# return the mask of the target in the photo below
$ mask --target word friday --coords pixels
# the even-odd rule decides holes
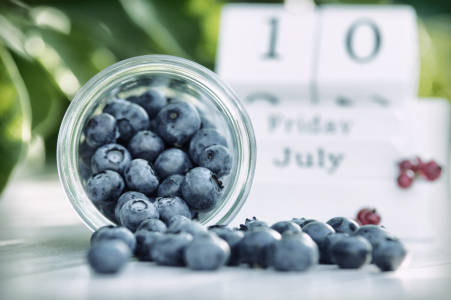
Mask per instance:
[[[281,114],[272,114],[268,116],[268,129],[269,133],[276,133],[283,132],[286,134],[307,134],[316,135],[320,134],[335,135],[349,135],[352,125],[351,121],[347,120],[343,120],[325,119],[318,115],[309,118],[295,117],[297,118],[286,117]]]
[[[344,159],[344,155],[341,153],[327,153],[323,149],[319,148],[316,152],[310,152],[304,153],[292,151],[293,150],[287,147],[283,151],[281,158],[276,158],[272,161],[276,166],[282,168],[294,165],[300,168],[319,168],[324,169],[327,173],[331,174],[335,172],[340,166]]]

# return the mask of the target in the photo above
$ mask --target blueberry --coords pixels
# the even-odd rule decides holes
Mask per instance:
[[[103,113],[91,118],[88,122],[85,131],[85,140],[90,147],[97,148],[103,145],[108,144],[115,143],[119,135],[119,133],[115,118],[109,114]]]
[[[305,271],[317,263],[318,259],[318,247],[307,234],[300,232],[290,232],[283,235],[281,240],[276,241],[273,245],[269,253],[270,257],[269,260],[276,270],[281,271]]]
[[[194,107],[190,104],[185,102],[177,102],[175,103],[171,103],[162,108],[156,117],[158,125],[156,131],[161,138],[171,145],[179,146],[189,141],[193,135],[200,127],[200,118],[198,113]]]
[[[184,255],[185,261],[188,267],[195,270],[215,270],[226,263],[230,256],[230,249],[228,244],[223,240],[211,234],[205,234],[194,237],[193,241],[187,246]]]
[[[300,232],[302,231],[300,227],[300,226],[293,222],[289,221],[281,221],[272,225],[271,228],[275,230],[281,234],[291,231],[292,232]]]
[[[371,261],[371,255],[372,247],[370,243],[365,239],[361,237],[357,236],[346,236],[336,241],[330,245],[330,252],[332,259],[340,268],[347,269],[356,269]]]
[[[92,269],[96,272],[102,274],[112,274],[117,272],[124,267],[131,255],[131,251],[130,250],[125,243],[119,240],[113,240],[109,241],[105,241],[101,243],[98,243],[92,246],[87,255],[88,261]]]
[[[380,240],[374,248],[372,254],[374,263],[379,267],[381,271],[393,271],[399,268],[399,267],[407,256],[407,251],[403,244],[399,241],[395,239],[391,238],[385,238]]]
[[[91,164],[92,170],[95,173],[106,170],[111,170],[117,172],[122,175],[126,167],[130,164],[131,160],[131,156],[127,149],[120,145],[116,144],[107,144],[97,149],[97,150],[93,156]]]
[[[92,157],[96,151],[97,149],[92,147],[88,145],[88,144],[85,139],[80,145],[78,149],[79,158],[80,157],[82,162],[88,166],[89,166],[89,170],[91,170],[91,163]]]
[[[126,100],[122,99],[113,99],[107,103],[103,109],[103,113],[106,113],[112,115],[113,117],[115,116],[117,111],[122,107],[130,104],[130,102]]]
[[[104,226],[98,229],[91,235],[90,244],[92,245],[94,244],[98,234],[100,234],[98,233],[104,230],[107,230],[112,228],[116,228],[116,226],[112,225],[106,225],[108,226]]]
[[[131,200],[145,200],[149,201],[149,198],[144,195],[144,194],[137,192],[133,191],[129,191],[121,195],[117,201],[115,208],[115,215],[117,220],[120,220],[120,211],[125,203],[126,203]]]
[[[137,229],[136,232],[142,231],[155,232],[160,232],[162,233],[166,231],[168,229],[167,228],[166,224],[161,221],[157,219],[149,219],[142,222]]]
[[[305,220],[304,218],[304,221],[298,225],[302,228],[301,229],[307,225],[313,222],[318,222],[317,220],[313,219],[309,219]]]
[[[206,228],[198,222],[184,219],[181,219],[175,222],[174,222],[168,227],[168,231],[166,232],[173,233],[186,232],[192,235],[194,238],[199,235],[204,234],[208,232]]]
[[[366,239],[370,242],[373,247],[375,247],[379,241],[379,240],[387,238],[393,238],[395,237],[383,228],[379,226],[375,225],[364,225],[359,228],[354,234],[356,236],[360,236]]]
[[[120,240],[126,244],[130,249],[132,253],[135,251],[136,244],[136,240],[134,234],[128,229],[122,226],[106,226],[108,227],[103,227],[99,229],[95,234],[94,232],[95,238],[91,238],[91,246],[96,245],[94,244],[101,243],[107,240]]]
[[[263,221],[259,221],[255,216],[251,219],[246,218],[244,226],[243,224],[240,224],[240,230],[245,231],[249,231],[259,227],[269,228],[269,224]]]
[[[133,158],[139,158],[144,159],[150,162],[154,162],[159,155],[163,152],[165,148],[163,140],[157,135],[150,131],[140,131],[131,138],[129,142],[127,147],[130,153]]]
[[[89,198],[94,204],[99,205],[105,205],[112,204],[118,199],[122,192],[125,186],[124,182],[122,178],[117,172],[106,170],[92,175],[89,179],[87,183],[87,193]]]
[[[276,231],[272,229],[262,227],[260,228],[256,228],[251,231],[247,232],[243,238],[240,242],[239,247],[239,252],[243,262],[248,264],[251,266],[256,266],[267,267],[269,263],[268,260],[269,250],[272,245],[281,239],[281,235]]]
[[[330,254],[330,245],[347,235],[343,233],[336,233],[334,234],[329,234],[319,241],[318,246],[320,253],[320,263],[327,264],[334,264],[334,262]]]
[[[143,108],[138,105],[129,102],[129,104],[120,107],[113,116],[116,118],[120,136],[118,140],[122,143],[127,143],[138,131],[148,130],[150,125],[149,118],[146,112]]]
[[[182,190],[181,189],[181,185],[184,179],[183,175],[176,174],[166,178],[159,186],[157,192],[158,197],[176,196],[179,197],[183,198]]]
[[[183,197],[190,207],[194,210],[200,212],[208,212],[215,208],[220,198],[223,189],[222,182],[218,180],[216,176],[209,170],[205,168],[198,167],[191,170],[187,173],[182,184],[182,189]]]
[[[163,180],[172,175],[179,174],[183,175],[187,173],[193,166],[187,154],[181,150],[174,148],[166,150],[161,153],[156,160],[154,164],[155,170],[160,178]]]
[[[328,224],[334,229],[336,233],[344,233],[349,235],[353,235],[357,230],[360,226],[353,220],[348,218],[342,217],[335,217],[326,222]]]
[[[295,223],[300,226],[301,226],[302,223],[305,223],[303,222],[307,220],[304,218],[294,218],[290,221]]]
[[[131,190],[139,192],[149,196],[158,188],[159,182],[158,178],[155,173],[153,169],[150,165],[148,161],[141,159],[134,159],[124,171],[124,175],[127,185]]]
[[[190,218],[187,217],[183,215],[172,215],[174,216],[170,217],[166,223],[166,224],[169,228],[173,223],[180,221],[178,220],[186,220],[190,221]]]
[[[228,149],[221,145],[214,145],[205,149],[202,153],[199,158],[199,166],[206,168],[212,171],[219,178],[226,175],[230,174],[232,166],[232,157]]]
[[[131,200],[124,204],[120,212],[120,218],[121,224],[129,229],[130,231],[135,232],[139,225],[144,221],[148,219],[159,219],[159,214],[154,204],[150,203],[149,201],[143,200]]]
[[[220,238],[224,240],[228,244],[231,251],[230,259],[228,263],[228,265],[233,266],[239,265],[241,261],[241,258],[239,250],[239,246],[240,242],[244,236],[244,232],[240,231],[234,231],[229,228],[225,227],[226,228],[219,228],[215,227],[217,228],[209,228],[209,230],[215,233]]]
[[[151,119],[150,122],[149,126],[149,130],[153,132],[156,132],[158,124],[157,119]]]
[[[158,265],[177,266],[181,266],[185,265],[184,258],[184,253],[186,248],[191,242],[193,238],[190,234],[184,232],[176,234],[163,234],[157,238],[151,250],[151,257]]]
[[[102,214],[111,221],[117,224],[119,224],[119,222],[117,218],[116,219],[115,211],[116,203],[111,203],[113,204],[103,205],[99,205],[99,209]]]
[[[174,197],[163,197],[157,198],[155,204],[157,208],[160,215],[160,219],[167,225],[170,218],[176,215],[181,215],[190,218],[191,216],[191,212],[189,207],[186,202],[182,199],[178,197]]]
[[[330,234],[335,233],[334,229],[329,225],[325,223],[319,222],[312,222],[302,227],[302,232],[306,233],[311,237],[314,242],[318,244],[325,236]]]
[[[155,118],[158,113],[167,103],[167,99],[161,91],[155,90],[149,90],[139,96],[133,96],[126,99],[140,106],[147,112],[149,118]]]
[[[227,148],[227,143],[224,137],[216,129],[209,128],[203,129],[197,131],[192,138],[189,145],[189,154],[193,162],[198,165],[199,163],[199,159],[203,151],[207,148],[214,145],[221,145]]]
[[[136,246],[135,255],[139,260],[144,261],[152,261],[151,254],[151,250],[156,241],[162,234],[161,232],[141,230],[139,230],[135,233],[136,241]]]

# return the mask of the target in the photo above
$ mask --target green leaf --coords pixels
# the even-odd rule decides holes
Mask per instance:
[[[68,100],[65,94],[60,89],[53,78],[38,61],[28,60],[18,55],[13,55],[14,60],[23,80],[29,95],[30,103],[32,114],[32,128],[33,134],[39,135],[45,139],[53,134],[57,133],[65,112],[70,102]]]
[[[3,191],[14,168],[24,154],[31,135],[30,130],[30,120],[28,102],[28,96],[25,87],[14,62],[8,51],[0,43],[0,159],[0,193]]]

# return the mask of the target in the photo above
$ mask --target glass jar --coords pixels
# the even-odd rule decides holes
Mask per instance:
[[[74,98],[63,119],[58,138],[57,155],[58,170],[61,183],[72,206],[83,221],[93,231],[103,226],[113,224],[94,205],[88,197],[84,187],[86,180],[80,172],[79,151],[80,141],[83,137],[84,127],[88,119],[94,114],[99,113],[107,101],[114,98],[126,98],[143,91],[149,87],[163,89],[169,98],[175,98],[192,103],[200,111],[206,112],[219,131],[224,134],[233,158],[233,164],[231,172],[224,180],[224,189],[220,203],[213,211],[199,215],[199,222],[206,225],[223,224],[228,224],[238,212],[246,200],[252,184],[256,160],[256,144],[252,125],[248,116],[241,103],[231,89],[212,72],[198,64],[185,59],[170,56],[158,55],[149,55],[128,59],[115,64],[100,72],[84,85]]]

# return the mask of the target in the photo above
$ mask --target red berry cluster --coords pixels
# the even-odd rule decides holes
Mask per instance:
[[[434,161],[424,162],[418,157],[411,160],[404,160],[399,163],[400,174],[397,180],[399,187],[403,188],[407,188],[411,186],[415,178],[421,177],[429,181],[433,181],[439,178],[442,170],[441,166]]]
[[[364,208],[358,212],[356,219],[356,221],[360,226],[365,225],[371,225],[369,224],[377,225],[380,223],[381,219],[380,215],[376,212],[376,209]]]

